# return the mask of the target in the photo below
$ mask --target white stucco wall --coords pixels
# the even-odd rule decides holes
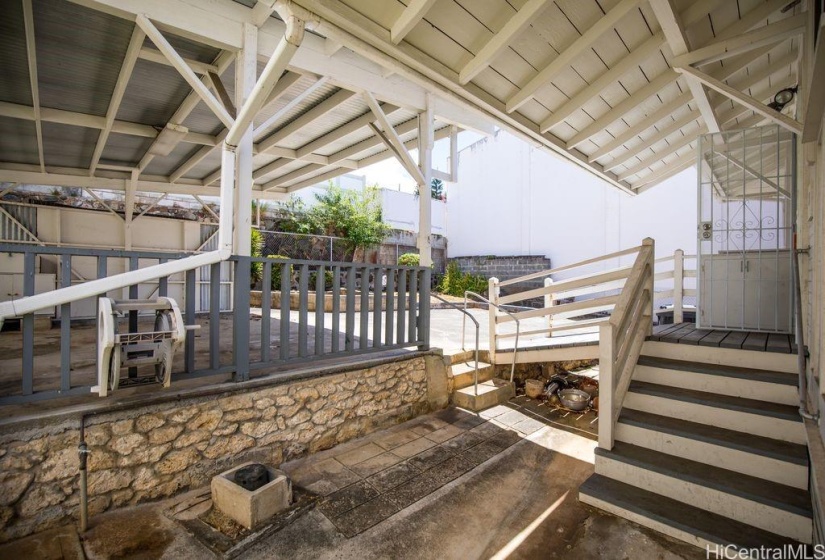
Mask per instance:
[[[498,255],[542,255],[550,257],[554,267],[559,266],[640,244],[643,237],[655,238],[658,257],[671,254],[677,247],[694,254],[696,243],[696,188],[695,171],[689,170],[638,196],[626,195],[583,170],[557,156],[535,148],[504,132],[462,150],[459,155],[459,182],[449,188],[448,222],[451,256]]]
[[[413,232],[418,232],[419,220],[419,199],[414,194],[395,190],[381,189],[382,216],[385,222],[389,223],[392,228]],[[447,237],[447,217],[446,202],[430,199],[431,205],[431,233]]]

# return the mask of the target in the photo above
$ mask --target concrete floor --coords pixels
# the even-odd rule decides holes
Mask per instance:
[[[476,415],[451,407],[282,467],[293,474],[296,486],[306,485],[319,493],[317,505],[277,532],[255,541],[237,557],[248,559],[293,558],[366,559],[585,558],[704,558],[704,552],[579,504],[576,489],[593,471],[593,440],[538,422],[515,407],[501,406]],[[198,503],[197,494],[208,496],[208,488],[170,500],[104,514],[92,519],[92,527],[81,539],[87,558],[196,559],[220,557],[184,527],[188,504]],[[43,538],[34,536],[0,548],[0,558],[33,558],[33,541],[42,544]],[[402,502],[396,500],[417,480],[418,493]],[[372,517],[358,526],[341,522],[342,516],[363,520],[370,511]],[[411,463],[418,465],[405,476],[390,476]],[[373,488],[367,494],[352,491],[359,484]],[[445,450],[441,461],[434,460],[437,448]],[[74,558],[71,546],[65,555],[48,558]],[[206,511],[201,503],[189,518]],[[465,464],[475,456],[475,464]]]

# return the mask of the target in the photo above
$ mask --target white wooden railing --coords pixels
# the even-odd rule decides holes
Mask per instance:
[[[695,298],[697,294],[695,284],[697,276],[696,255],[685,255],[682,249],[677,249],[672,256],[660,257],[655,260],[655,270],[654,281],[656,286],[654,296],[654,313],[659,314],[673,311],[674,323],[680,323],[684,321],[685,298],[691,297]],[[657,309],[657,302],[665,301],[672,298],[673,306],[663,306]]]
[[[613,430],[621,411],[621,407],[645,340],[652,333],[652,311],[654,280],[654,240],[645,238],[609,320],[599,326],[599,447],[610,450],[613,446]]]

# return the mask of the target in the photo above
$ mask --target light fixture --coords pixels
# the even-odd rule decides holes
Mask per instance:
[[[793,87],[785,88],[776,93],[772,102],[767,106],[777,111],[781,111],[786,105],[792,101],[798,89],[798,85]]]

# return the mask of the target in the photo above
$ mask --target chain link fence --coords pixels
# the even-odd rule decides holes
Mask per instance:
[[[335,262],[351,262],[353,255],[353,248],[345,238],[317,235],[311,235],[261,230],[262,240],[262,257],[279,255],[298,260],[309,260]]]

